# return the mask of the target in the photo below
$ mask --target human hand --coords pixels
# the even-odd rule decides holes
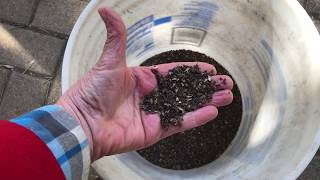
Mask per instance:
[[[212,78],[218,82],[220,78],[226,79],[226,83],[221,83],[220,90],[213,94],[212,102],[206,106],[195,111],[184,114],[181,126],[171,127],[165,131],[161,126],[159,115],[155,114],[147,114],[140,109],[140,103],[145,95],[151,92],[157,85],[156,77],[151,71],[152,67],[138,67],[128,68],[126,62],[126,43],[127,39],[125,26],[119,15],[109,8],[101,8],[99,13],[107,28],[107,38],[102,55],[96,65],[61,97],[57,103],[65,108],[81,125],[87,135],[90,146],[92,159],[93,161],[105,155],[110,155],[143,148],[155,143],[161,139],[173,134],[179,132],[202,125],[215,118],[218,114],[217,107],[227,105],[231,103],[233,99],[231,90],[233,86],[233,82],[229,76],[213,76]],[[198,64],[201,69],[209,71],[215,70],[214,66],[206,63],[194,62],[187,62],[183,63],[174,63],[158,65],[157,68],[161,74],[165,74],[171,69],[179,65],[193,65]]]

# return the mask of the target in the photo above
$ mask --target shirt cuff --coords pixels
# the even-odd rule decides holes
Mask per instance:
[[[58,162],[65,175],[66,179],[71,180],[87,179],[89,174],[90,160],[90,152],[87,138],[83,130],[78,122],[69,114],[61,107],[56,105],[50,105],[35,110],[31,112],[20,117],[16,118],[10,121],[25,127],[30,130],[34,133],[46,144],[53,154]]]

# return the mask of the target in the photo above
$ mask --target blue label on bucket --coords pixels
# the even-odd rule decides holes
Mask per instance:
[[[152,32],[152,28],[154,24],[153,21],[154,21],[154,17],[155,16],[151,15],[149,16],[144,18],[134,24],[128,28],[127,33],[128,33],[127,42],[127,55],[136,54],[136,57],[140,55],[149,49],[150,49],[154,46],[154,42]]]
[[[219,7],[215,4],[211,2],[205,1],[192,1],[190,2],[185,4],[183,8],[181,13],[179,15],[175,16],[177,19],[177,21],[175,25],[181,27],[190,27],[202,29],[207,30],[210,24],[210,22],[213,18],[219,9]]]
[[[208,29],[212,20],[216,14],[219,9],[217,5],[211,2],[205,1],[192,1],[183,5],[182,11],[178,15],[174,16],[175,27],[173,28],[173,32],[171,40],[171,44],[187,44],[196,46],[200,46],[205,38]]]
[[[140,20],[131,26],[127,29],[128,36],[132,35],[135,32],[142,27],[143,27],[151,23],[151,21],[152,23],[154,18],[153,15],[151,15],[149,16],[144,18]]]
[[[154,43],[152,27],[161,25],[172,22],[172,17],[170,16],[163,17],[155,20],[153,15],[144,18],[134,24],[127,29],[128,36],[127,41],[127,55],[133,55],[133,53],[136,57],[140,56],[146,52],[154,47]]]
[[[160,18],[155,20],[154,22],[154,26],[156,26],[171,22],[172,21],[172,17],[171,16],[167,16],[167,17]]]

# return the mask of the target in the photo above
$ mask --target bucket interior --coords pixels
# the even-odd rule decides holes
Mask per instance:
[[[242,122],[238,133],[226,152],[217,160],[200,168],[182,171],[177,171],[165,169],[153,165],[134,152],[103,158],[94,165],[99,174],[106,178],[135,177],[150,179],[191,178],[195,179],[212,178],[253,178],[269,173],[268,177],[278,177],[275,175],[284,174],[293,177],[300,173],[308,162],[304,162],[300,169],[296,169],[307,153],[313,153],[312,147],[318,135],[319,124],[316,98],[320,100],[317,90],[319,90],[319,61],[315,61],[314,57],[316,50],[310,42],[315,29],[303,27],[302,22],[303,18],[297,15],[297,12],[304,13],[298,6],[298,2],[286,0],[263,0],[259,1],[239,0],[181,0],[177,1],[167,0],[158,1],[154,0],[112,1],[92,1],[89,6],[79,19],[78,28],[73,31],[72,46],[68,44],[70,51],[67,56],[69,63],[64,66],[63,86],[64,90],[77,80],[95,64],[99,57],[106,37],[104,26],[96,11],[100,7],[105,5],[113,8],[120,13],[128,28],[127,62],[128,66],[138,66],[148,58],[166,51],[183,49],[199,52],[212,57],[225,68],[229,71],[238,85],[242,96],[243,110]],[[306,37],[306,33],[310,33],[310,37]],[[295,6],[298,10],[294,11]]]

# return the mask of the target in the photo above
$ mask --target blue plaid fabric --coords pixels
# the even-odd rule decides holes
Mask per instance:
[[[83,179],[83,180],[88,178],[90,163],[90,152],[87,138],[83,130],[79,124],[75,121],[73,117],[66,112],[62,107],[54,105],[46,106],[35,110],[20,117],[16,118],[11,121],[24,127],[30,130],[34,133],[47,145],[54,155],[58,162],[65,175],[66,179],[71,180],[78,180]]]

